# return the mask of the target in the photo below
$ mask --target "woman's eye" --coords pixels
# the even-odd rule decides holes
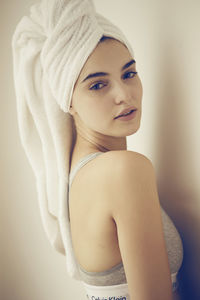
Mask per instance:
[[[103,87],[107,85],[101,82],[99,82],[93,85],[88,89],[93,90],[99,90],[103,88]],[[124,76],[125,80],[127,77],[127,79],[135,77],[138,72],[130,71],[131,72],[127,72]]]
[[[101,85],[105,86],[106,85],[100,82],[99,82],[97,83],[89,88],[91,89],[89,90],[98,90],[102,88],[100,87],[99,89],[100,84]]]
[[[132,72],[127,72],[125,75],[125,78],[131,78],[135,77],[135,75],[139,72],[130,71]],[[131,73],[133,75],[129,76]],[[128,76],[126,77],[127,74]]]

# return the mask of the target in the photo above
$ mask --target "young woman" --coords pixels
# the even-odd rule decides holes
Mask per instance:
[[[178,272],[182,261],[182,247],[179,235],[171,221],[160,206],[157,190],[155,172],[151,161],[144,155],[136,152],[127,150],[126,136],[134,134],[140,127],[142,105],[142,85],[136,67],[136,62],[124,45],[115,39],[103,37],[86,62],[78,78],[73,93],[70,112],[74,119],[77,135],[71,162],[69,201],[71,229],[73,245],[85,286],[88,290],[88,299],[96,299],[102,292],[101,286],[105,286],[105,292],[113,285],[122,285],[127,282],[131,300],[170,299],[179,299],[178,290],[174,291],[172,296],[172,274]],[[127,299],[128,295],[113,290],[115,297],[110,299]],[[94,285],[100,287],[93,290]]]
[[[183,251],[180,236],[173,223],[160,205],[158,195],[154,168],[150,160],[143,154],[127,150],[126,137],[136,133],[140,126],[142,107],[142,85],[136,67],[135,57],[130,44],[120,30],[108,20],[96,13],[91,0],[43,0],[31,7],[30,15],[22,18],[15,31],[12,42],[14,63],[14,78],[17,102],[17,109],[21,141],[35,174],[41,215],[45,231],[52,246],[58,251],[66,256],[67,269],[70,276],[82,281],[89,300],[174,300],[178,297],[176,276],[182,263]]]

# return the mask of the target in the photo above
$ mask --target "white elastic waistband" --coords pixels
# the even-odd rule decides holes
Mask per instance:
[[[118,285],[106,286],[96,286],[87,284],[83,282],[82,282],[87,293],[87,299],[90,300],[130,300],[130,297],[128,289],[128,285],[127,283]]]

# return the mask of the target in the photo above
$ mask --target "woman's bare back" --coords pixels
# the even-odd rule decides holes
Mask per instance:
[[[80,265],[86,270],[90,272],[98,272],[106,270],[120,263],[122,260],[118,244],[116,225],[111,215],[109,208],[109,204],[105,201],[106,197],[104,197],[106,191],[102,190],[103,182],[105,179],[105,171],[113,151],[110,151],[98,156],[90,161],[77,172],[70,189],[69,198],[70,219],[72,238],[74,250],[77,259]],[[72,164],[72,170],[75,164]]]

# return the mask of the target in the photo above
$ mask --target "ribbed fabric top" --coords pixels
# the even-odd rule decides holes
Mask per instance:
[[[164,234],[166,245],[169,262],[172,280],[176,276],[181,266],[183,259],[183,248],[182,241],[180,235],[171,219],[167,214],[161,206],[161,213],[164,231]],[[83,281],[87,284],[98,286],[108,286],[122,284],[127,282],[123,265],[123,262],[122,262],[105,271],[99,272],[89,272],[82,268],[79,264],[80,273]],[[88,155],[82,158],[75,166],[71,171],[69,175],[69,189],[75,176],[79,169],[92,159],[104,152],[96,152]],[[175,291],[177,286],[177,282],[173,284],[173,291]]]

